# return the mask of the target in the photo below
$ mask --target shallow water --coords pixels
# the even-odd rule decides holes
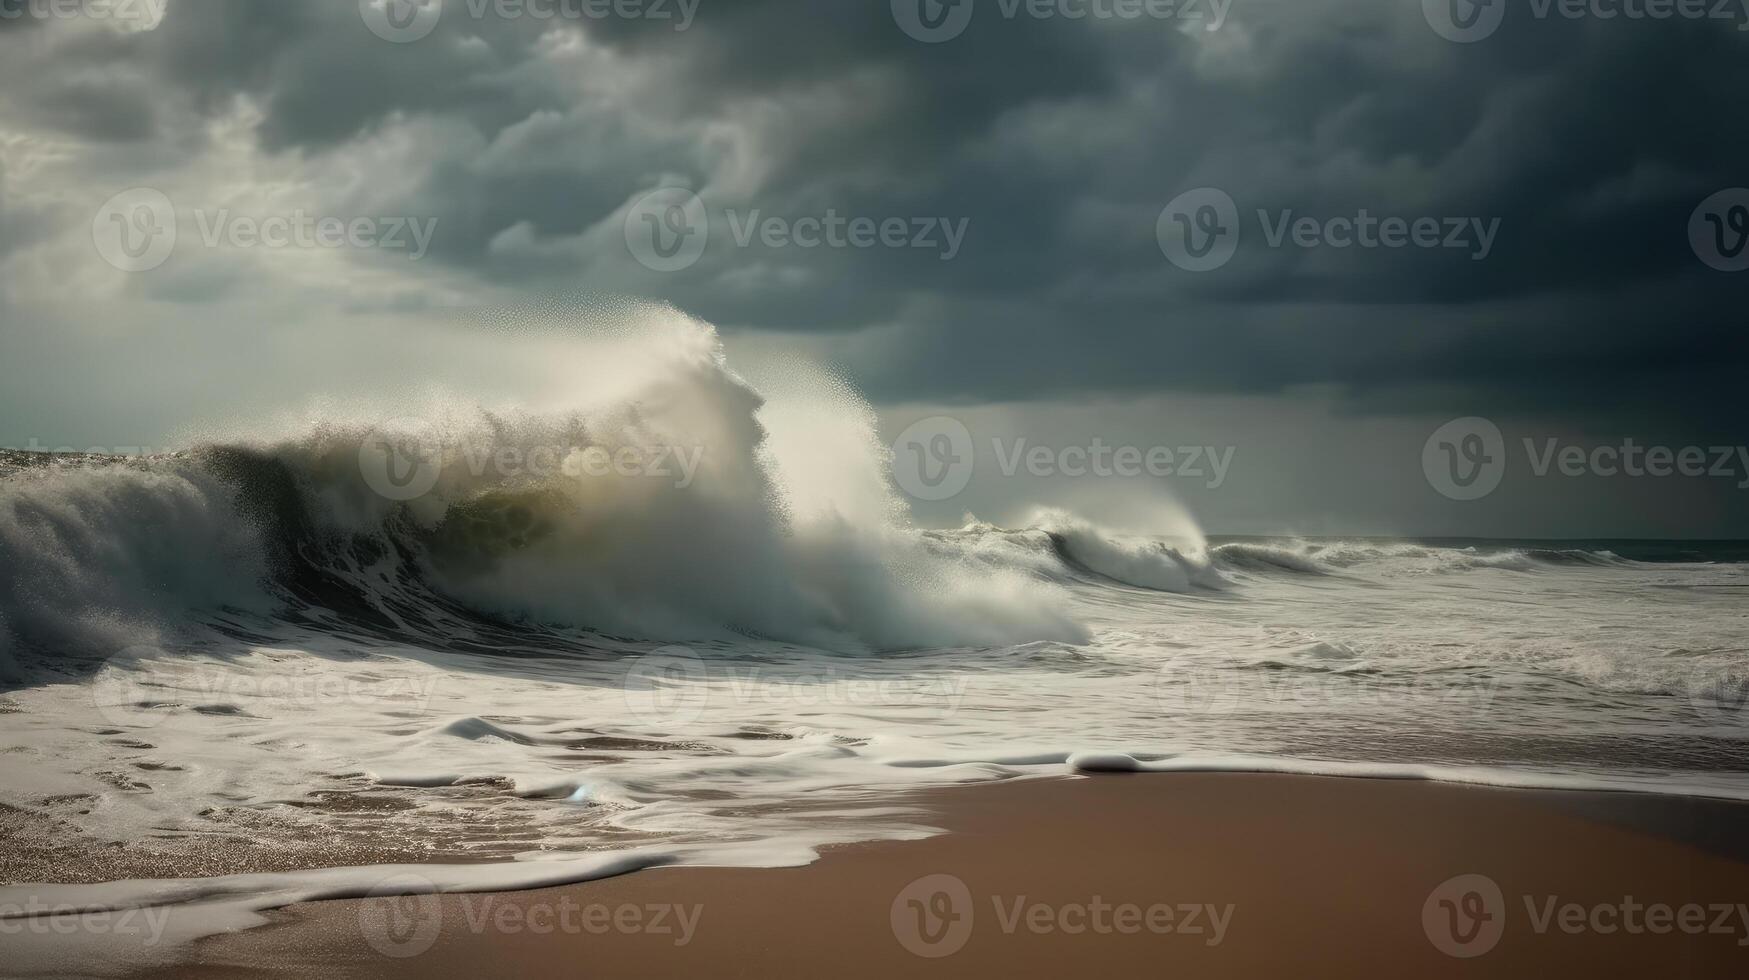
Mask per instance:
[[[1073,753],[1118,753],[1174,765],[1269,766],[1268,758],[1444,767],[1444,777],[1529,785],[1597,785],[1749,798],[1749,710],[1740,702],[1749,565],[1531,559],[1503,543],[1458,549],[1387,543],[1297,542],[1214,545],[1218,583],[1172,594],[1125,585],[1078,563],[1050,533],[981,528],[931,535],[968,552],[966,575],[1004,549],[1060,562],[1050,582],[1066,591],[1091,640],[846,655],[760,640],[656,644],[551,628],[529,633],[448,623],[441,649],[264,618],[212,623],[203,643],[130,651],[87,675],[12,690],[0,719],[1,802],[40,821],[17,820],[21,838],[51,826],[74,829],[99,855],[82,861],[59,830],[53,862],[15,851],[13,880],[172,876],[417,858],[481,859],[632,844],[885,836],[915,828],[891,801],[908,787],[1062,771]]]

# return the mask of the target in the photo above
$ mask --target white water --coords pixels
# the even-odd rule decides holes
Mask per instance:
[[[560,410],[425,410],[451,447],[704,446],[694,480],[549,478],[476,472],[452,453],[430,492],[404,505],[371,491],[366,426],[342,421],[254,445],[252,457],[282,464],[313,531],[296,535],[236,499],[236,481],[203,456],[15,474],[0,483],[0,603],[21,683],[0,699],[0,802],[16,809],[17,885],[0,892],[0,908],[180,906],[174,938],[251,923],[256,910],[314,896],[368,893],[415,861],[493,860],[492,871],[427,869],[432,888],[510,887],[603,874],[603,847],[630,861],[795,862],[820,843],[927,833],[903,793],[917,787],[1098,770],[1275,769],[1541,786],[1655,790],[1749,799],[1741,673],[1749,660],[1749,565],[1634,563],[1600,551],[1548,556],[1515,547],[1447,548],[1393,542],[1206,542],[1189,523],[1118,536],[1088,517],[1044,510],[1024,527],[915,531],[888,487],[867,408],[825,374],[767,403],[727,370],[707,330],[666,322],[602,388]],[[186,878],[212,881],[43,887],[41,880]],[[292,552],[310,564],[299,576],[274,578]]]

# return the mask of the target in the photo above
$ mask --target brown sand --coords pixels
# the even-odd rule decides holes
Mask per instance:
[[[1121,775],[975,786],[927,796],[949,834],[926,840],[833,848],[812,866],[789,869],[658,869],[570,887],[486,896],[447,896],[401,907],[411,937],[423,907],[436,935],[427,951],[397,959],[372,948],[386,937],[393,899],[317,903],[276,913],[277,924],[200,943],[179,976],[367,977],[891,977],[895,976],[1404,977],[1749,977],[1749,926],[1735,906],[1749,903],[1749,805],[1615,794],[1538,793],[1413,782],[1244,774]],[[1455,958],[1437,949],[1422,914],[1430,905],[1433,934],[1469,931],[1485,913],[1501,928],[1496,945],[1475,958]],[[642,925],[616,929],[581,913],[585,906],[638,910]],[[650,906],[683,906],[698,919],[684,946],[675,912],[654,932]],[[1470,882],[1429,899],[1436,887],[1460,874],[1484,874],[1501,889],[1499,901]],[[966,894],[936,893],[942,878],[906,889],[930,874],[954,876]],[[1218,943],[1208,906],[1230,915]],[[1558,910],[1542,931],[1535,924],[1552,896]],[[1489,940],[1485,930],[1458,950],[1477,953]],[[1683,912],[1681,905],[1732,906],[1725,920],[1716,909]],[[1019,899],[1028,910],[1016,924],[1009,913]],[[1191,922],[1177,907],[1204,907]]]

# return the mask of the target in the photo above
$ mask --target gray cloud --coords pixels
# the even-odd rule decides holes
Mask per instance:
[[[703,0],[688,31],[658,20],[475,19],[455,0],[428,38],[392,45],[368,31],[354,2],[240,4],[223,0],[173,0],[155,30],[124,33],[81,23],[0,22],[0,123],[76,144],[77,177],[98,199],[144,180],[211,171],[203,186],[269,178],[225,172],[241,138],[252,158],[301,176],[295,199],[330,213],[427,215],[440,221],[429,261],[454,288],[536,295],[586,286],[665,299],[738,333],[780,335],[836,358],[875,400],[963,403],[1173,391],[1279,393],[1317,386],[1349,413],[1513,411],[1596,418],[1623,410],[1700,432],[1746,420],[1730,391],[1749,359],[1740,320],[1743,284],[1698,262],[1685,232],[1691,209],[1715,190],[1748,184],[1749,35],[1732,22],[1533,19],[1517,9],[1492,39],[1453,45],[1427,27],[1418,5],[1377,0],[1237,1],[1219,32],[1180,22],[1007,19],[987,0],[964,35],[943,44],[919,44],[896,27],[887,4]],[[1270,247],[1259,211],[1319,219],[1357,215],[1474,219],[1497,228],[1485,260],[1461,250]],[[737,246],[727,214],[790,218],[825,215],[965,220],[966,239],[950,262],[932,249]],[[620,231],[628,201],[665,182],[699,190],[711,215],[711,245],[690,269],[657,274],[633,262]],[[1155,222],[1167,200],[1204,184],[1220,187],[1238,203],[1242,242],[1231,263],[1207,274],[1174,268],[1155,243]],[[192,306],[234,295],[243,267],[183,256],[151,295]],[[63,213],[86,221],[67,201],[25,201],[0,196],[0,253],[13,262]],[[431,268],[400,290],[342,299],[369,309],[429,290]]]

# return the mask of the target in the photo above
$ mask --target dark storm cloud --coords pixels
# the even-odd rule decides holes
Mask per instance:
[[[876,399],[965,400],[1169,388],[1269,392],[1314,384],[1348,391],[1355,410],[1510,403],[1593,411],[1602,397],[1696,419],[1742,418],[1715,387],[1749,361],[1739,317],[1743,286],[1699,263],[1687,240],[1688,213],[1712,191],[1749,184],[1749,37],[1736,22],[1534,19],[1517,7],[1494,38],[1454,45],[1432,32],[1415,2],[1236,3],[1220,32],[1181,22],[1007,19],[987,0],[964,35],[943,44],[919,44],[896,27],[888,4],[702,0],[690,30],[644,19],[533,20],[469,16],[467,0],[451,0],[432,35],[393,45],[366,30],[355,2],[270,3],[174,0],[156,31],[89,35],[63,45],[33,116],[94,141],[140,141],[160,129],[168,106],[217,117],[246,96],[263,114],[255,136],[266,151],[320,157],[399,126],[423,133],[415,169],[368,175],[348,203],[440,218],[433,261],[533,293],[585,284],[664,298],[729,328],[794,331],[840,338],[849,368]],[[736,246],[725,211],[790,219],[824,215],[965,220],[965,242],[949,262],[933,249]],[[1493,228],[1487,250],[1270,247],[1259,208],[1276,217],[1436,217]],[[712,216],[711,244],[698,264],[677,273],[651,273],[629,260],[616,217],[637,194],[674,179],[701,190]],[[1185,272],[1166,261],[1154,237],[1161,208],[1182,190],[1217,185],[1238,203],[1242,238],[1233,261],[1210,273]]]
[[[154,133],[153,108],[147,95],[120,78],[76,79],[61,85],[51,81],[41,87],[34,106],[37,110],[36,119],[76,136],[97,141],[125,142],[145,140]]]

